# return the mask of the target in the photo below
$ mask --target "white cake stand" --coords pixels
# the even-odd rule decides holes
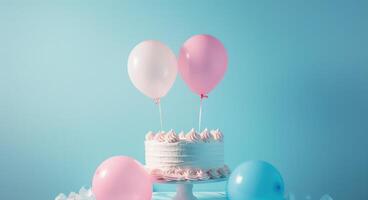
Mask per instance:
[[[227,178],[220,178],[216,179],[203,180],[191,181],[174,181],[158,180],[154,180],[154,183],[159,184],[176,184],[176,193],[172,200],[199,200],[194,196],[193,191],[193,184],[197,184],[210,183],[218,182],[227,181]]]

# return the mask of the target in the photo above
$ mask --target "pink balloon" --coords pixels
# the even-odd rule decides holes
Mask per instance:
[[[228,60],[226,50],[222,43],[217,39],[210,35],[195,35],[187,40],[183,45],[180,51],[178,63],[179,72],[184,80],[192,91],[202,96],[208,94],[222,79],[225,73],[227,68],[227,64]]]
[[[137,161],[131,158],[124,156],[116,156],[108,159],[103,162],[97,169],[93,177],[92,190],[97,200],[151,200],[152,196],[152,185],[151,178],[145,170],[143,166]]]

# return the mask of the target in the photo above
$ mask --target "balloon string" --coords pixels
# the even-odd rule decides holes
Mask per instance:
[[[161,130],[163,130],[163,126],[162,115],[161,104],[159,101],[158,105],[159,107],[160,121],[160,126]]]
[[[208,98],[208,96],[203,94],[201,94],[200,97],[200,102],[199,117],[199,122],[198,131],[200,132],[201,131],[201,127],[202,115],[202,104],[203,98]]]
[[[155,104],[159,105],[158,106],[159,112],[160,122],[160,126],[161,130],[163,130],[163,126],[162,113],[161,105],[160,100],[159,98],[155,99],[154,100]]]

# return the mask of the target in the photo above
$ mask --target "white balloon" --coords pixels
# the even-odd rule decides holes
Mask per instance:
[[[147,96],[153,99],[158,99],[166,95],[171,88],[175,81],[177,74],[178,69],[177,64],[177,60],[175,54],[167,46],[162,43],[158,41],[151,40],[147,40],[140,43],[134,47],[129,56],[128,61],[128,73],[131,80],[134,86],[140,91]]]

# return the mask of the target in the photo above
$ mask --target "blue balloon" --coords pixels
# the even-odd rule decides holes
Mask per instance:
[[[227,186],[227,195],[229,200],[284,200],[284,184],[281,175],[275,167],[268,163],[263,161],[249,161],[243,163],[236,168],[231,174],[228,181]]]

